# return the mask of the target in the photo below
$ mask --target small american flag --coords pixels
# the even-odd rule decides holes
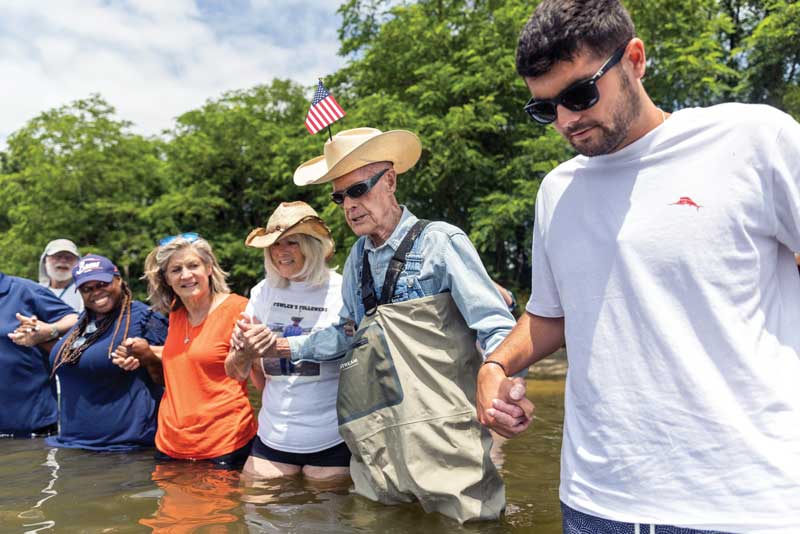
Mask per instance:
[[[346,114],[333,96],[329,93],[320,80],[305,121],[305,126],[311,134],[315,134],[319,131],[341,118]]]

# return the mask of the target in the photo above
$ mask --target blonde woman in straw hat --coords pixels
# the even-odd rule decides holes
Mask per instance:
[[[270,479],[300,474],[312,480],[349,479],[350,452],[338,432],[336,407],[339,367],[337,362],[292,362],[288,360],[260,359],[258,351],[251,350],[239,358],[232,356],[225,362],[229,375],[240,380],[246,379],[249,372],[258,389],[263,389],[258,431],[243,473],[253,478]],[[247,246],[263,249],[266,278],[252,289],[249,303],[233,337],[241,339],[241,344],[273,343],[274,338],[298,336],[322,329],[338,322],[341,306],[341,276],[327,267],[326,261],[333,254],[334,244],[329,230],[311,206],[300,201],[282,203],[269,218],[266,228],[255,228],[245,240]]]
[[[497,518],[505,507],[504,485],[489,457],[491,436],[477,421],[474,406],[475,378],[482,359],[475,342],[489,355],[513,328],[514,321],[465,232],[446,223],[421,221],[395,198],[398,176],[413,167],[421,155],[421,143],[414,133],[402,130],[385,132],[372,128],[358,128],[341,132],[325,143],[324,154],[301,165],[293,177],[297,185],[332,183],[331,200],[342,207],[347,224],[360,238],[351,250],[344,269],[342,287],[343,306],[338,325],[304,336],[278,339],[267,347],[249,345],[265,358],[285,358],[287,362],[341,360],[337,409],[341,433],[352,453],[350,468],[356,492],[373,500],[389,504],[418,500],[426,511],[438,511],[459,521]],[[522,424],[527,417],[517,406],[510,407],[512,424]],[[359,324],[359,330],[349,339],[345,327],[348,321]]]

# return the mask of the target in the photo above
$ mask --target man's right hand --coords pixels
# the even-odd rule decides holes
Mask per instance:
[[[495,365],[483,365],[478,374],[478,380],[476,396],[476,405],[479,422],[505,437],[513,437],[527,429],[532,420],[534,405],[525,396],[525,381],[521,378],[507,378],[500,367]]]

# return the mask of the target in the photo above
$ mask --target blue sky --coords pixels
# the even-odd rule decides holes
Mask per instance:
[[[171,126],[175,117],[228,90],[245,88],[277,78],[289,78],[307,86],[342,66],[345,60],[337,55],[340,18],[336,13],[340,0],[5,0],[0,25],[0,144],[4,144],[7,136],[42,111],[98,92],[116,108],[120,118],[132,121],[136,132],[152,136]]]

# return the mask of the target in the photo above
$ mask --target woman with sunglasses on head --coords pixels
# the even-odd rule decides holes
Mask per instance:
[[[263,389],[262,404],[259,414],[259,430],[243,472],[247,476],[258,479],[271,479],[303,473],[305,479],[349,482],[350,452],[339,434],[336,407],[340,362],[308,362],[294,363],[285,359],[260,359],[258,350],[247,349],[274,342],[275,336],[284,337],[304,335],[339,322],[338,314],[342,306],[341,276],[326,266],[326,261],[334,252],[334,243],[329,230],[311,206],[303,202],[287,202],[281,204],[270,217],[266,228],[257,228],[248,235],[245,245],[263,249],[266,278],[253,288],[247,309],[234,334],[234,342],[240,350],[231,354],[226,362],[228,375],[243,380],[250,374],[257,389]]]
[[[256,422],[247,395],[246,382],[232,379],[226,375],[224,363],[230,349],[230,341],[235,322],[247,305],[247,299],[231,293],[225,280],[226,274],[220,266],[208,242],[194,232],[164,238],[146,258],[145,265],[149,297],[155,309],[169,314],[169,331],[162,352],[165,392],[159,412],[156,440],[157,459],[206,460],[224,468],[240,468],[248,456],[251,442],[256,433]]]
[[[152,352],[143,356],[139,365],[129,371],[118,366],[127,351],[122,343],[142,339],[144,343],[161,346],[167,335],[167,321],[162,315],[148,308],[146,304],[133,300],[129,287],[122,279],[118,269],[107,257],[87,254],[72,270],[74,282],[83,300],[85,308],[75,325],[51,350],[52,377],[57,375],[61,386],[60,407],[60,434],[46,439],[49,446],[106,451],[125,451],[154,445],[158,406],[163,390],[157,383],[160,377],[160,361]]]

